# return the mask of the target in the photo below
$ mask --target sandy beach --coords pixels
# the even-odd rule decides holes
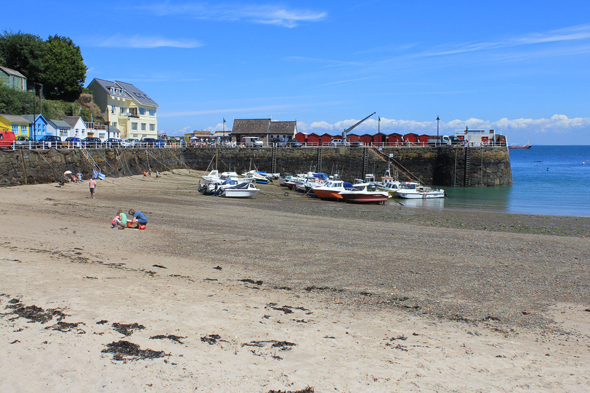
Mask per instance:
[[[0,214],[0,351],[0,391],[5,392],[41,391],[48,392],[376,392],[427,391],[448,392],[589,391],[590,337],[590,219],[575,217],[546,217],[445,210],[428,210],[389,205],[354,205],[316,200],[267,184],[254,200],[242,200],[203,196],[197,192],[201,171],[175,170],[159,178],[138,176],[100,180],[94,201],[86,184],[50,184],[0,188],[4,208]],[[146,230],[111,230],[111,221],[118,209],[143,211],[149,220]]]

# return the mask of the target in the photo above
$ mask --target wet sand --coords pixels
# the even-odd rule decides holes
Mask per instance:
[[[264,186],[255,200],[237,200],[198,195],[198,172],[182,170],[164,174],[163,178],[126,177],[99,182],[95,200],[90,200],[87,184],[21,186],[0,189],[5,208],[0,221],[2,286],[0,300],[0,343],[4,356],[0,378],[1,391],[166,391],[240,392],[299,391],[311,386],[316,392],[405,391],[519,391],[583,391],[590,384],[586,369],[590,359],[590,275],[588,267],[590,221],[586,218],[531,216],[407,208],[394,205],[354,205],[313,200],[273,185]],[[150,218],[146,231],[109,229],[117,208],[141,210]]]

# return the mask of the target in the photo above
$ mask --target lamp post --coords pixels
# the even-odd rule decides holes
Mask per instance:
[[[380,115],[378,118],[378,133],[380,133]]]
[[[440,145],[439,132],[439,119],[440,121],[438,114],[437,116],[437,120],[436,118],[437,124],[437,145]]]

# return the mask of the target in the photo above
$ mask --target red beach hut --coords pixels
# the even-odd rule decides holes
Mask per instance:
[[[403,141],[406,143],[413,144],[417,144],[418,142],[419,137],[418,134],[412,133],[408,133],[403,136]]]
[[[400,145],[403,143],[403,139],[402,135],[397,133],[393,133],[388,136],[388,145]]]

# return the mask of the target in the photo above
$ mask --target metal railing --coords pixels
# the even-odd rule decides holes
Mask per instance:
[[[376,143],[364,144],[347,143],[346,145],[329,143],[310,142],[295,146],[276,143],[266,143],[262,146],[248,146],[244,144],[230,143],[223,143],[219,144],[211,143],[197,143],[175,142],[170,143],[138,142],[128,144],[110,143],[104,143],[58,142],[60,146],[55,146],[55,142],[43,142],[28,141],[24,142],[14,142],[9,145],[2,146],[7,149],[16,150],[22,149],[33,150],[65,149],[69,150],[80,149],[102,149],[107,148],[130,149],[172,149],[192,147],[193,148],[211,149],[222,148],[234,148],[238,149],[249,148],[253,149],[268,148],[298,149],[303,148],[338,148],[342,147],[357,148],[380,148],[395,147],[399,148],[426,147],[434,147],[438,146],[459,148],[470,147],[507,147],[505,142],[496,143],[491,141],[479,143],[475,142],[465,142],[449,145],[445,144],[435,145],[431,143],[422,142]]]

